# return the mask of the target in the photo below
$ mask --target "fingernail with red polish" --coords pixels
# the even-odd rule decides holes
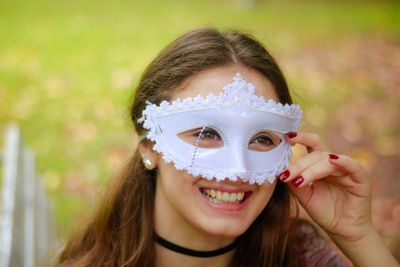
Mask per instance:
[[[304,179],[302,176],[297,177],[293,182],[292,181],[293,186],[297,187],[301,185],[303,183]]]
[[[287,133],[287,135],[289,138],[293,138],[297,136],[297,133],[295,132],[291,132]]]
[[[338,156],[334,154],[329,154],[329,158],[332,159],[336,160],[339,159],[339,156]]]
[[[282,173],[278,175],[278,179],[280,179],[282,181],[286,180],[290,175],[290,171],[288,170],[283,171]]]

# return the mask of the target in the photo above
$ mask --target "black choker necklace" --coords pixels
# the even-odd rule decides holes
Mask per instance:
[[[154,238],[157,243],[166,248],[172,251],[182,254],[195,257],[212,257],[220,255],[228,252],[232,250],[236,247],[238,242],[238,238],[232,243],[227,246],[224,247],[216,250],[208,251],[202,251],[194,250],[177,245],[166,240],[161,237],[155,233],[154,234]]]

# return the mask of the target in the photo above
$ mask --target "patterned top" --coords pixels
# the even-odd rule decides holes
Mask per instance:
[[[320,236],[315,228],[307,222],[304,222],[299,225],[299,266],[304,267],[350,267],[350,265],[339,255],[335,249],[334,249]]]

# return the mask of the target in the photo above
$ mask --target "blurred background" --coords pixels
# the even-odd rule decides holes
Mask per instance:
[[[280,64],[286,76],[295,99],[305,110],[305,130],[319,132],[334,152],[347,154],[359,160],[369,172],[373,180],[373,221],[391,250],[400,260],[400,4],[396,1],[335,1],[209,0],[189,1],[179,0],[115,1],[75,0],[68,1],[56,0],[12,1],[0,0],[0,135],[9,122],[17,122],[21,127],[25,142],[36,152],[37,167],[54,208],[59,238],[65,239],[86,216],[109,180],[115,175],[135,148],[137,137],[133,131],[127,110],[136,85],[143,70],[162,48],[182,34],[198,26],[212,26],[221,29],[235,29],[250,33],[264,43]]]

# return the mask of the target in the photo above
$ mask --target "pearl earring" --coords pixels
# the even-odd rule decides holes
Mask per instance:
[[[143,159],[143,161],[145,168],[149,170],[154,169],[155,166],[154,166],[153,162],[149,159]]]

